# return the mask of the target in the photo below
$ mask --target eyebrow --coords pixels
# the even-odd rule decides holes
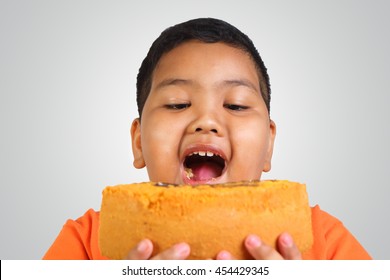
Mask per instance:
[[[241,86],[248,87],[256,92],[260,91],[258,89],[250,80],[246,79],[233,79],[231,80],[225,80],[220,83],[221,86],[231,86],[229,87]]]
[[[218,87],[230,87],[243,86],[253,90],[256,92],[260,91],[258,89],[250,80],[246,79],[230,79],[228,80],[224,80],[221,82],[216,83],[217,88]],[[166,79],[157,84],[156,89],[158,89],[169,86],[182,85],[192,85],[197,83],[193,81],[194,80],[175,78],[169,78],[171,79]]]
[[[175,78],[169,78],[171,79],[166,79],[157,84],[156,89],[158,89],[169,86],[176,85],[186,85],[195,83],[191,80]]]

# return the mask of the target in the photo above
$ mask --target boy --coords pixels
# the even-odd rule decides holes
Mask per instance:
[[[142,168],[146,166],[150,180],[179,184],[221,183],[235,181],[260,179],[262,173],[270,170],[276,127],[270,116],[270,87],[268,74],[262,60],[250,39],[239,30],[225,22],[214,19],[195,19],[172,27],[164,31],[153,44],[142,64],[137,79],[137,103],[140,117],[132,122],[131,133],[135,168]],[[289,234],[285,232],[278,237],[278,251],[261,242],[261,237],[249,234],[244,243],[247,250],[256,259],[370,259],[369,255],[340,222],[315,206],[312,210],[314,241],[312,249],[302,255],[298,250]],[[75,259],[104,259],[98,248],[99,213],[89,210],[84,216],[75,221],[68,221],[44,258]],[[189,254],[191,248],[185,243],[180,243],[156,256],[152,256],[153,245],[150,240],[144,239],[129,253],[127,259],[185,259]],[[235,259],[229,252],[221,251],[215,259]]]

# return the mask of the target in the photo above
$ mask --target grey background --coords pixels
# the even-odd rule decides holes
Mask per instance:
[[[0,139],[1,201],[0,259],[40,259],[47,250],[68,218],[76,219],[89,208],[100,209],[101,190],[106,186],[148,180],[145,170],[140,171],[133,168],[129,131],[132,119],[136,117],[135,94],[135,78],[140,64],[152,42],[164,28],[192,18],[209,16],[224,19],[248,34],[256,44],[269,70],[272,87],[271,115],[278,127],[272,171],[262,177],[294,180],[306,183],[312,205],[318,204],[325,210],[340,219],[376,259],[389,259],[390,216],[387,205],[390,195],[388,179],[390,131],[388,125],[390,54],[388,1],[142,1],[0,1]]]

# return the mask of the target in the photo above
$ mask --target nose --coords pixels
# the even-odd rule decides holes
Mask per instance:
[[[204,129],[200,127],[199,127],[195,129],[195,132],[200,132],[207,131],[205,132],[209,131],[214,133],[218,133],[218,130],[214,128],[210,129]]]
[[[191,133],[211,133],[216,135],[221,136],[223,132],[223,129],[221,124],[216,113],[211,112],[205,113],[207,112],[202,112],[201,114],[196,117],[188,127],[188,132]]]

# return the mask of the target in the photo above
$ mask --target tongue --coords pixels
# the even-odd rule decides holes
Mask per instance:
[[[221,167],[216,164],[212,162],[203,162],[205,163],[198,164],[191,166],[192,172],[194,175],[193,179],[199,181],[207,181],[220,176],[222,171],[221,172]]]

